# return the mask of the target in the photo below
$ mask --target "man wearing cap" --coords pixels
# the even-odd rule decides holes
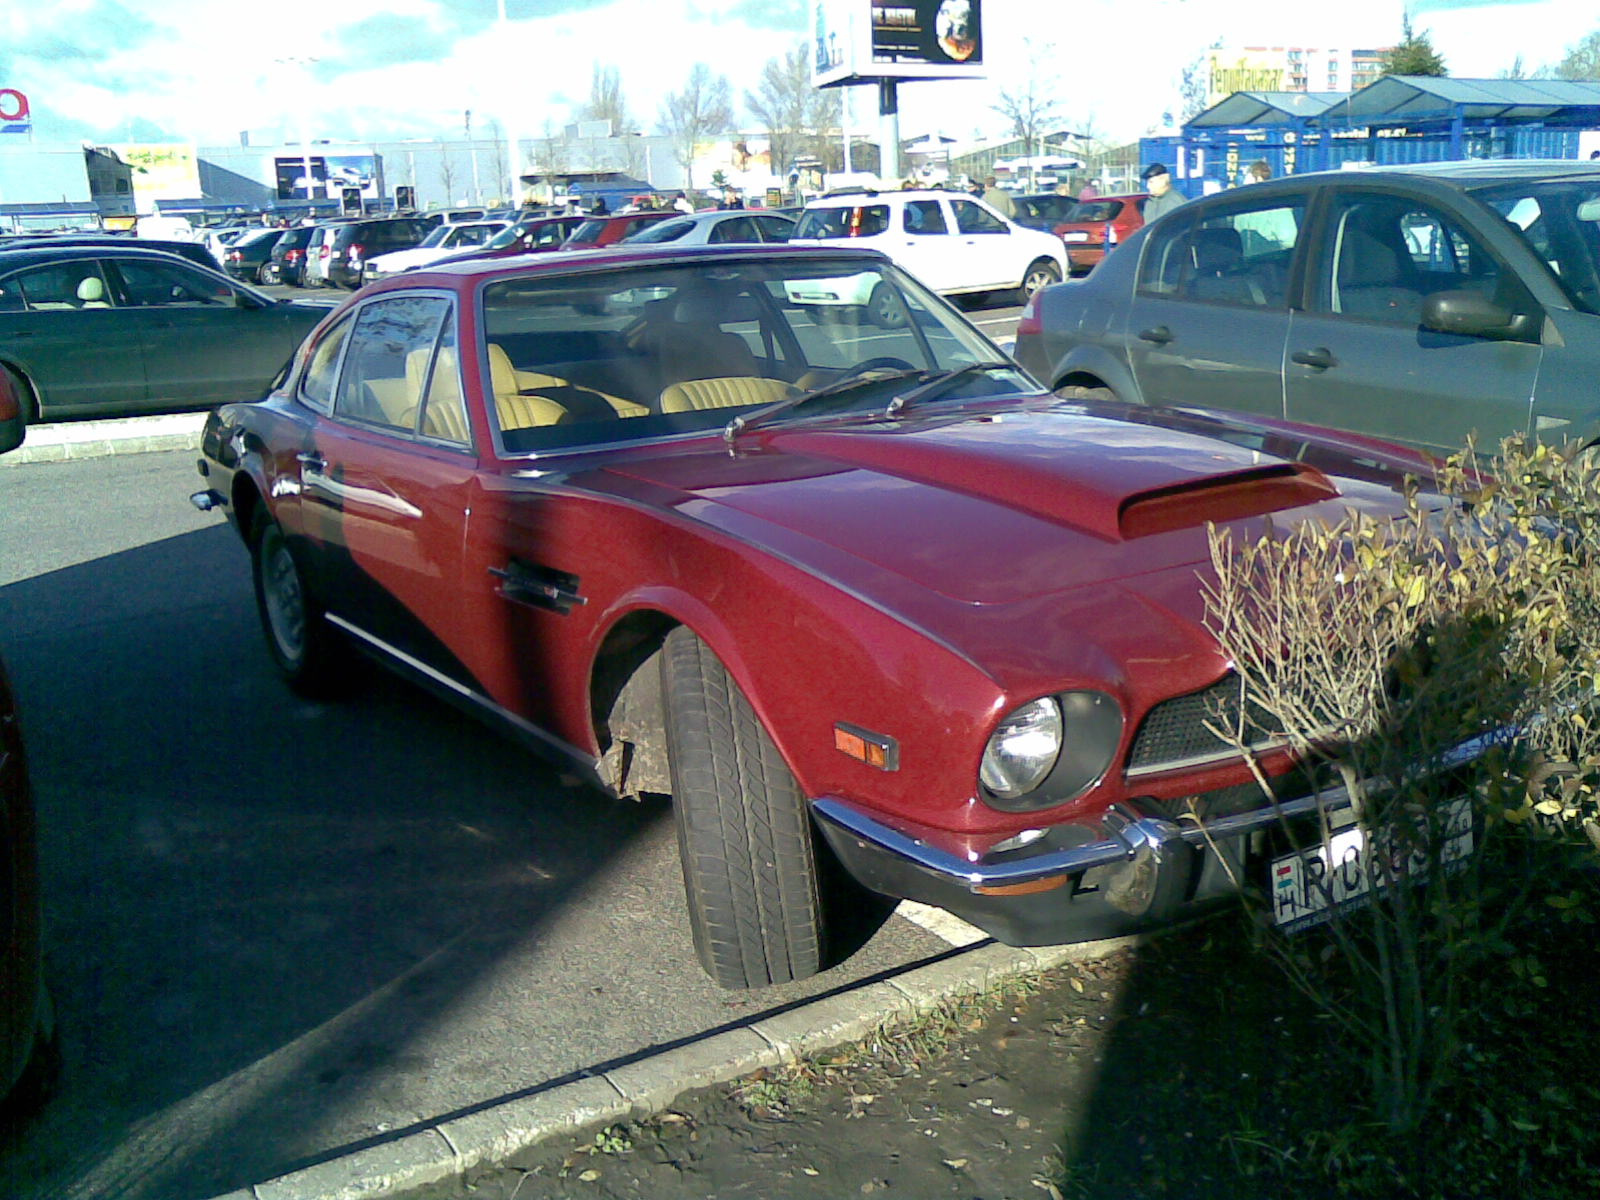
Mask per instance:
[[[1163,163],[1152,163],[1140,174],[1150,196],[1143,208],[1143,216],[1146,224],[1182,205],[1187,198],[1174,188],[1168,169]]]

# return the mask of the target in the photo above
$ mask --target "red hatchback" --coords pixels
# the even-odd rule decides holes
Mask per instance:
[[[1076,202],[1069,220],[1054,225],[1053,230],[1064,242],[1073,274],[1086,273],[1101,261],[1109,250],[1114,248],[1144,224],[1142,212],[1148,193],[1132,193]]]
[[[1271,804],[1252,781],[1293,768],[1287,749],[1243,711],[1238,682],[1203,618],[1211,526],[1242,542],[1359,505],[1374,518],[1403,511],[1402,482],[1423,460],[1364,441],[1355,451],[1314,431],[1169,409],[1067,402],[1043,390],[944,300],[873,251],[771,245],[678,248],[669,244],[426,267],[372,284],[325,320],[266,399],[217,408],[205,427],[198,508],[225,511],[250,553],[266,648],[285,682],[304,691],[339,683],[354,645],[616,796],[670,796],[678,827],[688,922],[701,963],[724,985],[749,986],[799,979],[836,962],[840,914],[869,910],[860,888],[943,906],[1011,945],[1050,944],[1160,925],[1227,896],[1246,870],[1265,880],[1270,831],[1284,815],[1343,805],[1287,777]],[[886,329],[839,296],[882,289],[908,318]],[[1250,756],[1206,727],[1238,718]],[[1217,815],[1222,825],[1180,822],[1189,811]]]

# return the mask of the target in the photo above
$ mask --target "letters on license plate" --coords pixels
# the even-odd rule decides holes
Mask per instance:
[[[1391,870],[1375,869],[1364,831],[1355,825],[1333,832],[1327,841],[1276,858],[1271,862],[1269,882],[1273,921],[1283,932],[1292,933],[1329,920],[1336,911],[1369,903],[1373,891],[1386,885],[1388,878],[1418,878],[1427,871],[1427,856],[1413,851],[1406,862],[1395,859]],[[1464,798],[1450,804],[1441,831],[1440,862],[1446,865],[1464,860],[1472,852],[1473,838],[1471,803]],[[1396,856],[1403,853],[1392,848],[1388,852]]]

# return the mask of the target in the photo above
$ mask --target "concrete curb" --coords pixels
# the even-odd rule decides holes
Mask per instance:
[[[1143,942],[1146,938],[1134,936],[1056,947],[1021,949],[990,943],[795,1008],[530,1095],[491,1104],[472,1113],[230,1193],[214,1200],[368,1200],[455,1178],[476,1167],[500,1161],[539,1142],[660,1113],[689,1090],[723,1083],[863,1038],[884,1023],[906,1021],[944,1001],[994,987],[1003,981],[1075,962],[1099,958]]]
[[[197,451],[207,414],[203,412],[41,424],[28,427],[23,445],[8,454],[0,455],[0,468],[31,463],[63,462],[121,454],[191,449]]]

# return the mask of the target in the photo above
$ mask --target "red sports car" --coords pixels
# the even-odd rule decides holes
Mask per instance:
[[[206,426],[198,507],[223,509],[249,546],[267,649],[291,686],[313,690],[338,677],[340,656],[356,646],[618,794],[671,794],[700,961],[724,985],[749,986],[803,977],[829,964],[830,913],[859,886],[941,905],[1010,943],[1041,945],[1165,923],[1229,888],[1229,874],[1258,848],[1247,835],[1274,823],[1240,758],[1204,728],[1209,704],[1237,703],[1228,666],[1201,622],[1200,578],[1208,571],[1207,521],[1249,537],[1306,518],[1399,512],[1401,475],[1416,459],[1279,425],[1066,401],[1046,393],[949,305],[871,250],[672,246],[422,268],[369,287],[327,318],[265,400],[219,408]],[[837,300],[881,287],[906,314],[892,329]],[[1175,814],[1188,799],[1225,822],[1215,848]],[[1261,733],[1269,771],[1289,767]]]

